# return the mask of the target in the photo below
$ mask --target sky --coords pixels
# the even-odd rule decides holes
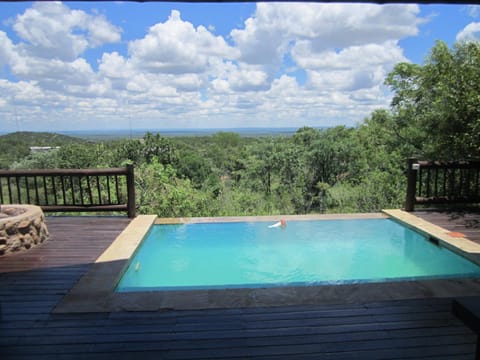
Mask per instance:
[[[23,131],[60,131],[126,129],[170,129],[270,127],[323,127],[341,125],[356,126],[377,109],[389,107],[392,94],[384,84],[385,77],[398,62],[409,62],[423,64],[436,40],[441,40],[452,46],[455,41],[475,41],[480,39],[480,7],[468,5],[365,4],[273,3],[205,3],[201,4],[156,2],[0,2],[0,132]]]

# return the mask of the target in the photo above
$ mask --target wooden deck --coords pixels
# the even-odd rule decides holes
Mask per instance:
[[[451,299],[415,300],[348,305],[306,306],[213,310],[79,314],[51,314],[52,309],[85,272],[96,258],[129,222],[126,218],[63,218],[47,217],[47,223],[52,238],[41,246],[26,253],[0,258],[0,359],[232,359],[474,359],[476,336],[450,313]]]
[[[465,234],[467,238],[480,244],[480,211],[472,212],[474,211],[446,210],[442,211],[426,210],[422,211],[418,210],[413,213],[415,215],[434,224],[442,227],[448,230]]]

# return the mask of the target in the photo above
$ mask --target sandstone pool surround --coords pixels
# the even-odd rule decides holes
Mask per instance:
[[[465,239],[449,238],[447,230],[437,227],[401,210],[386,210],[381,213],[292,216],[231,217],[209,218],[158,218],[154,215],[141,215],[134,219],[101,256],[95,262],[88,271],[55,308],[55,313],[131,311],[157,311],[169,309],[190,309],[231,308],[265,306],[304,305],[350,303],[435,297],[469,296],[480,295],[480,279],[444,279],[345,284],[337,285],[285,286],[258,288],[234,288],[218,289],[147,291],[116,293],[115,288],[135,251],[153,224],[178,224],[223,222],[276,221],[280,218],[287,220],[316,220],[393,218],[428,235],[439,237],[442,243],[478,263],[480,245]]]

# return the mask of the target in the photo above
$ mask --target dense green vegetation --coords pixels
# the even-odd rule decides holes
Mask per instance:
[[[413,150],[427,157],[440,158],[479,157],[480,151],[480,42],[474,42],[458,43],[450,50],[445,43],[438,41],[432,49],[429,57],[423,66],[412,64],[402,63],[397,65],[387,78],[386,84],[390,85],[395,94],[392,103],[393,126],[398,136],[404,140]]]
[[[115,167],[131,163],[135,164],[137,200],[140,213],[153,213],[163,216],[201,216],[287,214],[302,214],[316,212],[368,212],[402,205],[405,194],[405,166],[407,158],[414,155],[420,158],[436,159],[471,158],[480,155],[480,44],[473,42],[457,44],[450,50],[443,42],[437,42],[424,66],[406,63],[398,64],[385,80],[394,93],[391,109],[379,109],[353,129],[342,126],[321,130],[306,127],[299,129],[293,136],[244,138],[235,133],[223,132],[211,136],[167,138],[157,135],[148,134],[142,139],[130,139],[93,143],[65,140],[62,144],[49,140],[45,145],[61,145],[60,149],[43,153],[29,154],[20,148],[14,157],[10,157],[9,168],[72,168]],[[0,137],[0,146],[16,147],[15,143],[8,145]],[[18,133],[10,136],[22,139],[26,135]]]
[[[30,146],[50,146],[52,147],[68,145],[77,143],[80,144],[85,144],[88,142],[83,139],[46,132],[16,132],[0,136],[0,169],[8,168],[13,162],[21,160],[30,154]]]

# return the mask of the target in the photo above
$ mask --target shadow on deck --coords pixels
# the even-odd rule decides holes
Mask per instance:
[[[454,210],[419,210],[419,209],[413,212],[414,215],[450,231],[463,233],[469,239],[480,244],[480,209],[472,209],[468,211],[456,209]]]
[[[128,312],[84,314],[51,314],[52,310],[129,222],[127,218],[91,217],[47,217],[47,224],[52,237],[48,242],[26,253],[0,258],[0,359],[130,359],[136,357],[158,359],[240,358],[285,359],[325,358],[332,359],[474,359],[476,336],[450,313],[451,299],[430,299],[342,305],[299,306],[152,312]]]

